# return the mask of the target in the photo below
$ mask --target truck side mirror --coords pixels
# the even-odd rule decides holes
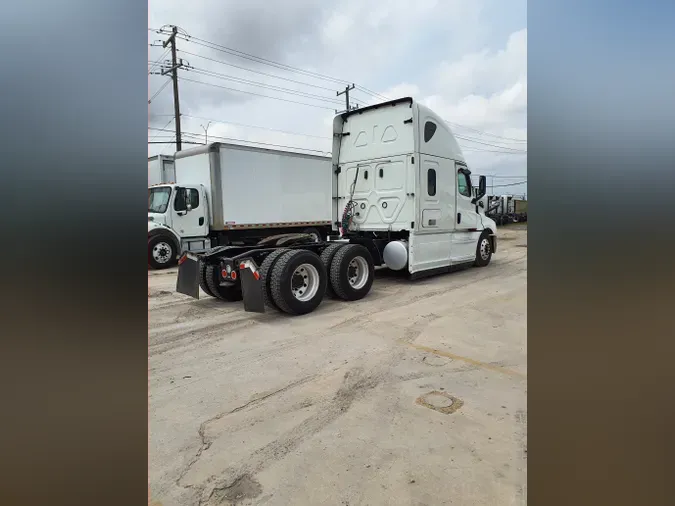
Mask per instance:
[[[479,201],[485,196],[487,191],[486,188],[486,176],[480,176],[479,179],[479,186],[478,193],[472,200],[472,204],[474,204]]]

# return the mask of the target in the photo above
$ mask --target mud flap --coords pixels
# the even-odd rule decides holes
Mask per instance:
[[[251,260],[245,262],[248,267],[240,269],[239,273],[241,284],[244,306],[246,312],[265,313],[265,304],[263,292],[263,283],[258,274],[256,277],[257,269]],[[250,269],[247,265],[253,264]]]
[[[497,235],[495,234],[490,234],[490,236],[492,244],[491,243],[492,248],[492,252],[493,254],[497,252]]]
[[[186,253],[179,261],[178,275],[176,287],[176,292],[187,295],[196,299],[199,299],[199,274],[200,264],[199,259]]]

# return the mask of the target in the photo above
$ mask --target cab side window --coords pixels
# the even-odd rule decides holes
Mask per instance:
[[[197,189],[191,188],[180,188],[177,192],[175,197],[174,204],[174,209],[177,211],[185,211],[187,208],[187,204],[190,204],[191,209],[196,209],[199,205],[199,193]]]
[[[459,171],[457,179],[457,185],[459,194],[467,197],[471,197],[471,184],[468,175]]]
[[[436,173],[435,169],[428,169],[427,174],[427,191],[429,196],[436,196]]]
[[[187,202],[189,202],[191,206],[192,209],[196,209],[199,205],[199,194],[197,189],[192,188],[187,190],[189,192],[188,194],[188,198]]]

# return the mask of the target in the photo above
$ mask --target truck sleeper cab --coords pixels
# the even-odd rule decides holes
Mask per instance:
[[[473,263],[478,266],[487,266],[496,248],[496,224],[484,214],[486,189],[484,176],[480,176],[478,189],[472,187],[469,169],[454,136],[443,120],[429,109],[409,97],[339,114],[333,121],[331,196],[332,235],[327,242],[312,242],[302,234],[287,234],[266,240],[255,246],[227,246],[213,249],[201,255],[185,254],[180,260],[177,291],[199,299],[199,288],[209,295],[226,300],[244,300],[245,311],[264,312],[267,306],[295,315],[314,311],[326,294],[348,301],[358,300],[366,296],[372,285],[375,267],[384,265],[393,270],[407,271],[412,278],[449,270],[454,265]]]
[[[333,213],[334,229],[352,241],[367,245],[374,257],[375,265],[385,265],[394,270],[406,270],[414,277],[446,270],[455,265],[472,262],[486,265],[496,250],[496,224],[484,213],[485,178],[481,176],[478,190],[473,189],[469,170],[460,148],[447,124],[430,109],[410,98],[403,98],[381,104],[344,113],[335,117],[333,125]]]

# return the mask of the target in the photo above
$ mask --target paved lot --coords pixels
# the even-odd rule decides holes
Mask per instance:
[[[412,282],[380,271],[367,299],[354,303],[325,300],[316,312],[298,318],[274,312],[263,315],[244,313],[242,303],[223,303],[207,296],[198,301],[174,293],[176,270],[148,272],[150,454],[149,475],[152,502],[166,506],[236,504],[277,505],[497,505],[526,504],[526,392],[526,339],[527,231],[523,226],[501,228],[499,250],[490,265]]]

